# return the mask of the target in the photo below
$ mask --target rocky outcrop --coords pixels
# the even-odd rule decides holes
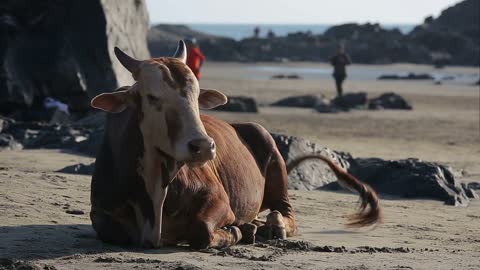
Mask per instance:
[[[290,172],[289,177],[289,189],[300,190],[313,190],[318,189],[325,185],[337,180],[335,175],[330,170],[327,165],[316,160],[306,161]],[[282,156],[287,164],[294,159],[306,154],[321,154],[331,158],[344,168],[348,168],[348,163],[336,152],[312,142],[301,138],[273,133],[272,135]]]
[[[412,110],[412,107],[406,99],[399,95],[394,93],[385,93],[380,96],[376,98],[369,100],[368,105],[368,109],[372,110],[391,109],[408,110]]]
[[[353,158],[349,153],[337,152],[307,140],[295,137],[278,134],[272,134],[284,159],[288,163],[295,158],[307,154],[321,154],[331,158],[338,164],[360,180],[370,185],[379,193],[406,198],[425,198],[444,201],[448,205],[456,205],[467,206],[470,200],[478,196],[471,187],[460,184],[456,179],[450,168],[438,163],[422,161],[417,159],[393,160],[385,160],[377,158]],[[318,189],[329,190],[340,190],[341,188],[335,177],[326,164],[315,160],[303,162],[289,174],[289,189],[310,190]]]
[[[254,98],[242,96],[229,96],[228,98],[228,102],[224,105],[219,106],[213,109],[214,110],[220,111],[237,112],[248,112],[257,113],[258,111],[258,107],[256,102]]]
[[[43,100],[47,97],[52,97],[68,105],[71,112],[83,112],[89,109],[89,99],[98,93],[112,90],[131,81],[131,76],[116,60],[113,53],[114,45],[139,58],[148,58],[149,54],[146,44],[146,36],[148,28],[148,16],[144,0],[126,1],[104,0],[78,0],[66,1],[50,0],[40,1],[18,0],[4,0],[0,7],[0,113],[7,114],[23,109],[42,108]]]
[[[311,108],[315,107],[317,103],[321,103],[324,98],[325,100],[325,97],[321,95],[300,95],[298,96],[292,96],[281,99],[271,104],[271,106],[290,107]]]
[[[429,74],[421,73],[420,74],[414,73],[409,73],[405,75],[401,74],[387,74],[381,75],[376,79],[381,80],[432,80],[435,78]]]
[[[452,7],[445,9],[438,18],[428,17],[423,24],[418,26],[410,33],[405,34],[396,29],[387,29],[377,24],[357,24],[351,23],[334,26],[330,28],[322,35],[316,35],[309,32],[303,32],[291,33],[286,36],[266,38],[249,38],[238,41],[232,39],[208,35],[194,31],[185,26],[173,25],[159,25],[152,28],[149,34],[149,44],[152,54],[159,55],[170,52],[175,49],[175,42],[178,38],[195,37],[208,59],[222,61],[322,61],[327,62],[334,52],[338,43],[344,43],[354,63],[383,64],[398,62],[433,64],[440,67],[446,64],[479,66],[480,35],[479,28],[479,0],[465,0]]]

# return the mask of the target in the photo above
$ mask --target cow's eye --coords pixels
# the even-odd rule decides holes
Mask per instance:
[[[154,103],[158,101],[159,99],[159,98],[150,94],[147,94],[147,98],[150,103]]]

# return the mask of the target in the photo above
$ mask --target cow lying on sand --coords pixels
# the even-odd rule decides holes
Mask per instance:
[[[199,109],[209,109],[226,103],[227,97],[217,90],[200,89],[198,82],[189,68],[185,65],[186,51],[184,44],[181,40],[174,57],[155,58],[143,61],[135,60],[115,47],[115,54],[124,67],[130,71],[136,81],[135,85],[122,87],[113,92],[98,95],[91,102],[93,107],[109,112],[102,145],[97,155],[92,181],[91,200],[91,218],[93,226],[101,240],[111,243],[124,245],[129,244],[157,248],[164,244],[187,243],[196,248],[217,247],[228,247],[240,241],[253,242],[255,233],[265,238],[281,238],[294,235],[297,231],[294,213],[288,197],[287,168],[271,136],[262,126],[252,123],[230,124],[210,116],[200,115]],[[294,161],[289,168],[308,158],[318,158],[327,162],[343,185],[360,193],[362,203],[359,212],[353,216],[350,225],[355,226],[373,225],[380,220],[380,208],[376,194],[369,186],[363,184],[327,158],[319,156],[305,156]],[[257,214],[267,209],[271,211],[265,223],[256,220]]]

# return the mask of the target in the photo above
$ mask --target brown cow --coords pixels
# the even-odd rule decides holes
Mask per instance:
[[[186,55],[184,42],[180,41],[175,57],[154,58],[144,61],[135,60],[116,48],[115,52],[119,60],[132,74],[136,82],[133,86],[123,87],[112,93],[101,94],[92,100],[92,106],[109,112],[102,145],[97,155],[92,181],[91,200],[91,221],[100,239],[114,244],[129,244],[157,248],[164,244],[174,244],[185,242],[196,248],[232,246],[243,238],[252,243],[255,232],[254,221],[260,226],[257,232],[267,238],[291,236],[297,231],[293,210],[288,197],[288,180],[286,166],[270,134],[258,124],[248,123],[231,125],[213,117],[200,115],[199,108],[209,109],[225,103],[227,99],[223,94],[215,90],[200,89],[197,80],[185,63]],[[380,217],[380,209],[376,195],[369,187],[361,183],[329,160],[319,156],[299,158],[297,163],[307,158],[319,158],[325,160],[335,172],[343,184],[360,192],[363,206],[351,225],[368,225],[376,223]],[[257,213],[267,209],[271,210],[266,223],[256,222]]]

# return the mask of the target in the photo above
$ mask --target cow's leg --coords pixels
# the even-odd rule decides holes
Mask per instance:
[[[285,231],[288,237],[296,234],[297,230],[293,209],[289,201],[288,194],[288,177],[284,160],[279,152],[275,142],[267,130],[258,124],[250,123],[243,124],[234,124],[232,125],[245,142],[250,148],[255,158],[260,169],[265,175],[265,184],[264,199],[262,204],[261,211],[268,209],[272,211],[277,211],[282,215],[273,214],[270,219],[272,224],[266,224],[271,227],[275,227],[278,232],[281,228],[282,222],[273,222],[273,221],[282,219]],[[258,226],[258,232],[261,236],[263,231],[267,230],[267,227],[261,229],[262,224],[255,220],[254,223]]]
[[[189,235],[189,242],[192,247],[202,249],[211,247],[214,248],[222,248],[232,246],[241,240],[242,234],[238,227],[229,225],[234,222],[235,218],[234,214],[230,208],[228,202],[224,201],[228,198],[225,197],[223,201],[219,199],[206,201],[204,203],[200,208],[194,220],[193,220]]]
[[[115,209],[113,212],[108,212],[93,206],[90,214],[93,228],[97,233],[98,238],[103,241],[111,244],[122,245],[126,245],[137,244],[139,239],[138,231],[133,216],[133,209],[126,206]]]
[[[264,225],[271,228],[265,228],[259,229],[260,235],[264,231],[271,231],[273,237],[280,238],[285,234],[289,237],[295,235],[297,232],[297,228],[294,213],[288,197],[288,177],[285,163],[276,146],[272,151],[272,156],[266,170],[265,197],[262,205],[262,209],[270,209],[272,212],[267,217],[267,223]],[[267,235],[261,235],[269,239],[272,239]]]

